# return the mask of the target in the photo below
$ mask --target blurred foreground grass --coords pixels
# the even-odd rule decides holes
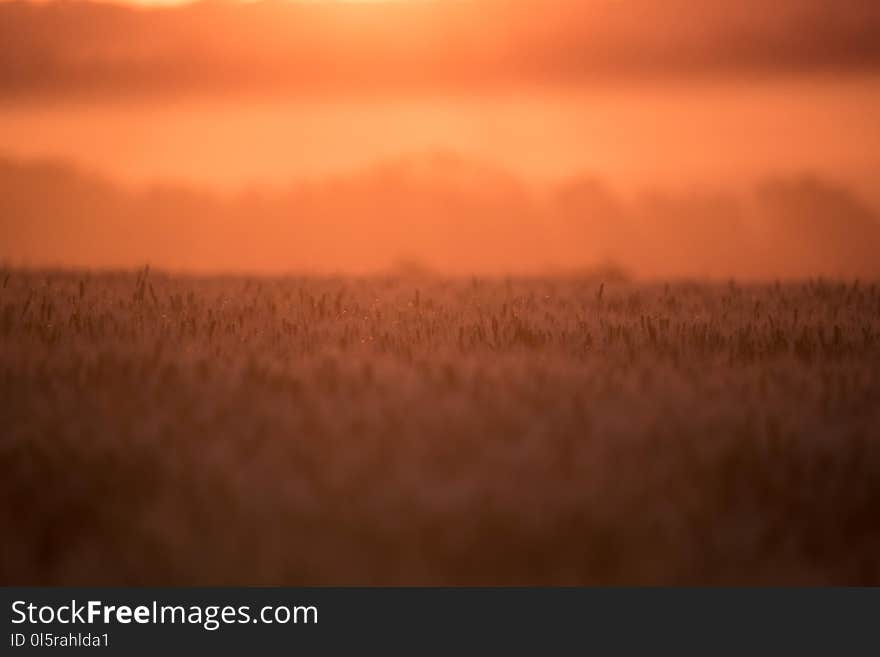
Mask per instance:
[[[880,583],[880,288],[869,283],[822,281],[760,285],[704,283],[635,284],[572,278],[472,280],[424,277],[324,278],[178,277],[148,272],[95,274],[12,270],[0,273],[0,580],[4,584],[705,584]]]

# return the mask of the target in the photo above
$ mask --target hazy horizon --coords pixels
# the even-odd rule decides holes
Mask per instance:
[[[184,183],[121,184],[61,162],[0,160],[0,229],[4,233],[5,257],[12,265],[132,269],[147,263],[172,271],[326,274],[431,272],[446,275],[572,275],[613,270],[640,278],[809,278],[815,276],[874,277],[880,273],[875,255],[880,239],[879,212],[856,192],[834,180],[808,175],[767,177],[752,186],[622,191],[599,176],[573,176],[553,184],[537,185],[502,168],[451,153],[436,152],[417,156],[394,158],[342,173],[232,191]]]

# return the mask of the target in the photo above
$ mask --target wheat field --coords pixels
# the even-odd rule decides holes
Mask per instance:
[[[173,275],[144,269],[138,272],[0,271],[0,581],[33,584],[880,584],[880,287],[873,282],[818,280],[762,284],[734,282],[628,282],[624,277],[446,278],[417,272],[371,277],[265,277]]]

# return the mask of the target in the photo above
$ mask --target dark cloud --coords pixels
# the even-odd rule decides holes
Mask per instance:
[[[872,0],[741,0],[737,2],[697,0],[478,0],[472,2],[328,3],[266,2],[247,4],[214,2],[176,8],[143,9],[76,1],[42,3],[0,2],[0,97],[191,93],[340,94],[442,92],[523,83],[552,84],[652,77],[742,75],[762,75],[778,73],[876,71],[880,66],[880,4]]]

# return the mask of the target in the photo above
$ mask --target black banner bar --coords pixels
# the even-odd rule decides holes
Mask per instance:
[[[721,650],[756,651],[789,654],[796,650],[819,651],[826,654],[877,654],[880,589],[771,590],[593,589],[248,588],[162,589],[7,588],[2,589],[4,626],[3,653],[12,655],[44,648],[87,649],[105,654],[144,654],[215,651],[225,654],[251,650],[273,653],[306,651],[321,654],[370,651],[412,655],[428,651],[588,654],[593,651],[645,653],[662,649],[705,655]]]

